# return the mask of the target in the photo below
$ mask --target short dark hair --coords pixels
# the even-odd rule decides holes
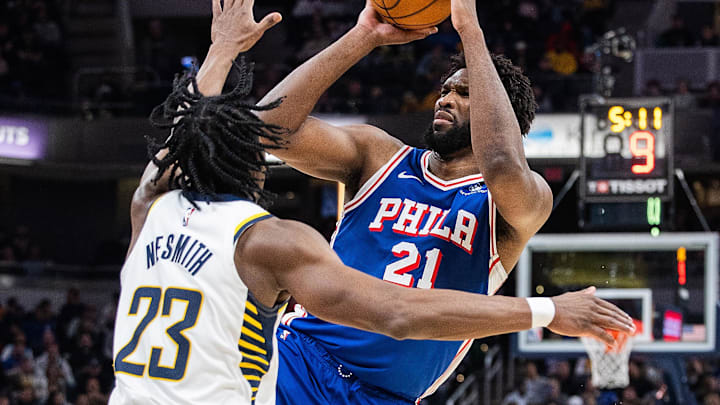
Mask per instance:
[[[285,131],[282,127],[263,122],[254,112],[273,109],[281,103],[282,99],[260,106],[243,100],[249,93],[252,87],[252,64],[248,66],[243,59],[240,64],[233,64],[240,74],[238,83],[230,93],[205,98],[199,91],[195,75],[191,74],[175,78],[172,92],[162,104],[154,108],[150,116],[150,123],[156,128],[173,130],[165,142],[158,142],[148,136],[148,154],[159,170],[153,181],[158,181],[166,170],[170,170],[169,188],[201,194],[208,200],[217,198],[219,194],[230,194],[259,203],[269,203],[271,194],[258,185],[258,181],[264,180],[264,169],[274,164],[265,161],[264,150],[282,148],[284,142],[280,135]],[[156,155],[159,151],[168,148],[168,154],[159,160]]]
[[[491,57],[500,78],[509,97],[519,125],[523,135],[527,135],[530,131],[531,125],[535,117],[535,113],[538,107],[532,87],[529,78],[524,74],[520,68],[514,65],[511,60],[502,55],[491,54]],[[466,67],[465,53],[461,52],[451,57],[451,63],[450,68],[446,74],[442,77],[442,82],[444,82],[458,71]]]

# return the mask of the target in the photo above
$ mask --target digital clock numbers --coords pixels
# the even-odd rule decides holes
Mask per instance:
[[[665,98],[646,98],[642,99],[597,99],[585,100],[581,106],[582,123],[581,186],[581,198],[590,202],[635,202],[646,201],[653,196],[667,202],[672,192],[672,105],[670,100]]]

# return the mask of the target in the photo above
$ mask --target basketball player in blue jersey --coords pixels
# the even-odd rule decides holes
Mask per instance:
[[[394,286],[345,266],[317,232],[302,223],[274,218],[258,204],[264,195],[264,149],[282,149],[281,128],[258,119],[255,112],[278,107],[279,100],[259,107],[242,101],[250,89],[251,77],[242,67],[240,84],[229,94],[219,95],[237,53],[248,50],[281,16],[271,13],[259,23],[254,22],[251,0],[213,0],[212,46],[196,78],[190,76],[176,82],[173,93],[150,116],[156,126],[173,130],[166,142],[149,144],[152,158],[134,195],[131,208],[132,238],[126,262],[121,272],[121,290],[114,334],[114,366],[116,382],[109,404],[275,404],[278,364],[276,330],[286,301],[291,294],[324,319],[400,339],[461,339],[526,329],[532,325],[553,323],[553,330],[570,335],[582,334],[584,326],[630,329],[630,319],[618,309],[583,292],[559,296],[543,310],[532,312],[526,300],[442,290],[424,291]],[[377,394],[360,392],[353,398],[371,404]],[[568,313],[575,306],[589,308],[581,316]],[[513,317],[514,322],[500,322],[506,313]],[[602,315],[588,322],[592,311]]]
[[[332,45],[296,69],[267,95],[265,100],[286,97],[280,108],[258,113],[264,121],[287,128],[285,148],[274,153],[290,165],[311,175],[344,183],[348,192],[344,213],[331,244],[345,264],[391,284],[414,289],[451,289],[493,295],[506,279],[529,239],[541,228],[552,210],[552,193],[544,179],[527,166],[521,137],[528,132],[537,106],[528,79],[505,58],[490,54],[476,15],[476,0],[452,0],[452,22],[462,41],[464,54],[455,60],[436,103],[434,119],[425,137],[430,150],[411,148],[377,127],[362,125],[338,127],[308,116],[319,98],[345,72],[377,46],[407,43],[434,33],[436,28],[405,32],[381,21],[368,1],[354,28]],[[433,393],[452,372],[469,349],[471,341],[400,340],[319,320],[313,310],[299,307],[285,316],[278,332],[281,363],[278,390],[278,404],[333,404],[337,403],[410,404]],[[515,316],[502,310],[494,327],[515,323]],[[406,305],[400,299],[374,303],[390,311],[394,305]],[[374,401],[351,395],[374,392]],[[461,323],[465,320],[436,319],[436,322]],[[592,332],[607,337],[604,331],[591,327]],[[582,303],[572,310],[586,311]],[[532,311],[542,311],[531,302]]]

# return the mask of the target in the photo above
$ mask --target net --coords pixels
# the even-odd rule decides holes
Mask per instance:
[[[595,338],[586,336],[580,338],[589,356],[591,363],[592,382],[595,387],[602,389],[609,389],[624,388],[629,385],[629,375],[628,370],[630,353],[631,353],[633,340],[632,336],[624,333],[613,331],[607,331],[614,337],[618,344],[614,347],[610,347],[603,342]]]

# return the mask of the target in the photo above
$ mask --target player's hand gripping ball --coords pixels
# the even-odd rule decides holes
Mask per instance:
[[[386,22],[400,28],[412,30],[432,27],[439,24],[450,16],[451,8],[451,0],[371,0],[374,8],[382,18]]]

